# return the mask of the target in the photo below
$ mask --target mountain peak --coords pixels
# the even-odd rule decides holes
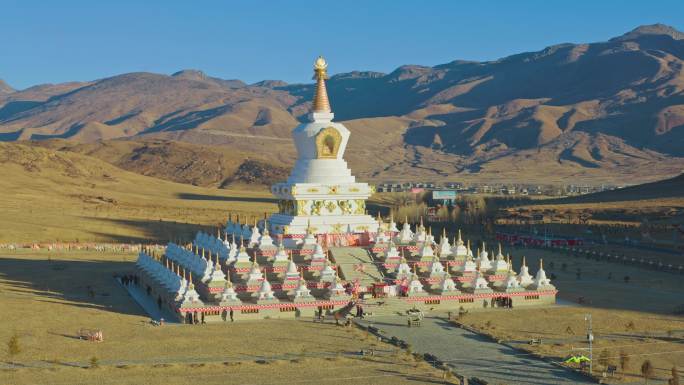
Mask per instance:
[[[252,84],[253,86],[270,88],[283,87],[287,86],[288,84],[287,82],[280,80],[263,80]]]
[[[207,76],[204,72],[200,70],[190,69],[185,69],[180,71],[176,72],[171,75],[173,77],[184,79],[193,80],[206,80]]]
[[[14,92],[15,90],[5,82],[1,79],[0,80],[0,94],[8,94]]]
[[[223,87],[235,89],[236,88],[242,88],[247,85],[242,81],[237,79],[222,79],[206,75],[203,71],[194,69],[186,69],[173,73],[171,76],[177,79],[189,80],[194,81],[199,81],[216,85]]]
[[[676,40],[684,40],[684,33],[683,33],[672,27],[661,23],[649,25],[644,25],[640,26],[629,32],[621,36],[611,39],[611,41],[620,41],[633,40],[644,36],[657,35],[666,35]]]

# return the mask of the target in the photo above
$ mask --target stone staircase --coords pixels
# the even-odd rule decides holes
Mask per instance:
[[[340,269],[342,275],[347,281],[353,281],[358,278],[361,286],[368,286],[377,281],[382,281],[384,276],[370,254],[366,249],[358,247],[349,247],[339,248],[331,247],[330,252]],[[364,301],[364,311],[370,312],[374,315],[403,315],[412,305],[399,298],[369,298]],[[364,271],[358,271],[353,267],[360,263],[364,263]]]
[[[351,281],[358,279],[362,286],[368,286],[377,281],[382,281],[383,276],[375,262],[367,250],[359,247],[345,247],[343,248],[331,247],[330,252],[336,263],[339,267],[342,275],[346,280]],[[363,271],[358,271],[355,266],[362,263],[364,267]]]

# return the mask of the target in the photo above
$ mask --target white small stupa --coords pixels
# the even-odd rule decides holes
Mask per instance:
[[[502,288],[506,293],[523,291],[525,290],[520,284],[513,269],[511,264],[509,264],[509,268],[507,277],[502,286]]]
[[[467,256],[466,259],[463,264],[459,267],[458,271],[463,274],[474,273],[477,269],[477,265],[473,260],[472,256]]]
[[[446,230],[444,227],[442,235],[440,239],[440,242],[437,248],[438,250],[438,254],[441,258],[445,258],[449,257],[452,253],[451,250],[451,246],[449,242],[449,240],[446,234]]]
[[[509,270],[509,266],[502,253],[502,248],[499,242],[498,252],[489,270],[492,274],[499,274],[507,272]]]
[[[314,252],[311,256],[311,260],[310,262],[311,266],[320,266],[324,264],[326,260],[326,255],[321,244],[317,242],[315,247]]]
[[[420,245],[420,247],[418,255],[421,261],[427,261],[431,260],[434,256],[434,252],[432,246],[430,242],[423,242],[421,247]]]
[[[257,304],[266,303],[279,302],[275,297],[270,282],[269,282],[266,274],[264,274],[264,278],[261,283],[259,290],[255,293],[257,296]]]
[[[401,230],[395,237],[395,242],[401,244],[408,244],[412,242],[414,238],[414,235],[412,231],[408,222],[407,218],[406,217]]]
[[[222,306],[235,305],[243,303],[238,297],[236,292],[231,281],[230,282],[230,277],[227,277],[226,281],[224,285],[224,289],[221,295],[221,299],[219,305]]]
[[[438,256],[433,256],[429,266],[430,272],[430,278],[435,278],[443,276],[444,272],[444,268]]]
[[[231,263],[236,261],[237,260],[237,256],[239,252],[239,247],[236,242],[235,240],[235,236],[233,233],[232,237],[232,241],[228,249],[228,256],[227,263]]]
[[[410,277],[411,273],[411,269],[409,265],[408,264],[406,259],[402,257],[399,266],[397,267],[396,274],[396,278],[400,280],[405,279]]]
[[[308,222],[307,227],[307,231],[302,244],[302,248],[313,248],[318,243],[317,239],[314,235],[310,222]]]
[[[306,280],[304,278],[303,271],[299,279],[297,288],[290,294],[290,298],[291,298],[293,302],[308,302],[316,299],[311,295],[311,291],[308,289]]]
[[[190,308],[199,306],[203,306],[203,302],[200,300],[199,295],[195,289],[192,279],[192,272],[189,273],[188,285],[187,289],[183,295],[182,301],[179,307],[182,308]]]
[[[539,269],[530,288],[534,290],[542,291],[549,290],[555,290],[555,286],[551,284],[551,281],[547,277],[545,272],[543,268],[543,261],[541,258],[539,264]]]
[[[251,286],[256,284],[263,280],[263,275],[258,263],[255,254],[251,269],[250,270],[248,275],[247,284]]]
[[[461,231],[459,228],[457,238],[454,245],[451,250],[453,256],[457,258],[461,258],[465,259],[466,258],[468,254],[468,250],[465,246],[461,235]]]
[[[457,288],[455,283],[451,277],[447,272],[444,272],[439,290],[440,295],[451,295],[461,293]]]
[[[526,261],[524,255],[522,259],[522,264],[520,269],[520,273],[517,278],[519,283],[521,287],[526,288],[533,284],[533,279],[531,275],[529,274],[529,270],[526,264]]]
[[[288,263],[289,261],[289,257],[287,251],[282,243],[280,243],[274,256],[274,259],[273,264],[276,265],[284,265]]]
[[[201,281],[206,283],[210,280],[212,275],[214,271],[214,264],[210,257],[212,253],[202,248],[202,257],[200,261],[202,263],[197,265],[202,268],[202,276]]]
[[[212,287],[218,285],[223,285],[226,278],[226,274],[222,271],[219,259],[217,254],[214,264],[214,268],[207,283],[208,286]]]
[[[400,261],[401,257],[397,248],[394,242],[390,241],[388,249],[384,252],[384,254],[383,259],[388,263],[396,263],[399,259]]]
[[[264,229],[262,235],[259,237],[258,242],[258,246],[259,250],[264,251],[268,251],[272,250],[275,246],[273,240],[270,235],[268,228],[268,223],[266,220],[264,223]]]
[[[421,216],[420,221],[420,223],[415,232],[413,240],[416,244],[420,244],[425,242],[427,238],[427,233],[424,225],[423,224],[423,220]]]
[[[480,252],[478,257],[476,260],[482,270],[486,271],[490,269],[491,269],[491,263],[488,257],[489,255],[487,251],[486,250],[486,245],[483,241],[483,247],[482,252]]]
[[[326,298],[330,300],[347,300],[350,296],[346,292],[346,290],[342,284],[340,279],[338,277],[333,284],[328,287],[326,291]]]
[[[398,230],[397,225],[393,218],[393,214],[391,212],[390,215],[390,221],[388,225],[388,230],[391,234],[389,235],[393,235],[398,233],[399,232],[399,228]]]
[[[494,291],[490,288],[488,282],[485,278],[481,270],[481,266],[476,270],[476,274],[471,283],[471,289],[475,294],[484,293],[490,293]]]
[[[378,230],[375,238],[375,242],[376,247],[379,246],[384,247],[392,238],[386,234],[387,226],[383,221],[379,213],[377,218],[378,226]]]
[[[323,269],[320,273],[320,277],[319,278],[321,282],[333,282],[336,280],[337,274],[336,270],[333,268],[331,263],[329,259],[326,259],[325,265]]]
[[[422,296],[426,294],[424,291],[423,285],[415,271],[414,271],[412,275],[411,280],[409,283],[407,295],[410,297],[418,296]]]
[[[250,247],[256,247],[259,245],[259,241],[261,237],[261,235],[258,228],[256,219],[255,218],[255,222],[253,227],[252,227],[248,245]]]
[[[180,282],[178,287],[174,295],[174,300],[179,302],[182,298],[186,290],[187,290],[188,282],[184,276],[180,274],[180,268],[177,264],[176,267],[176,274],[179,278]]]
[[[434,234],[433,236],[432,231],[431,226],[429,229],[428,227],[428,232],[426,236],[425,243],[427,243],[434,246],[435,245],[436,245]]]
[[[298,268],[296,264],[293,260],[291,254],[289,259],[288,266],[285,276],[287,281],[289,281],[294,280],[299,278],[299,272]]]
[[[226,251],[229,251],[231,247],[231,245],[228,236],[228,232],[226,231],[225,230],[223,234],[224,236],[221,242]]]
[[[244,245],[241,243],[238,253],[236,256],[236,264],[249,264],[250,262],[250,258]]]

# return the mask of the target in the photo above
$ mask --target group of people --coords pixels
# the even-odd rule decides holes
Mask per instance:
[[[509,308],[513,308],[513,302],[511,297],[494,297],[496,298],[492,298],[491,303],[492,303],[492,307]]]
[[[125,286],[132,284],[138,285],[139,281],[139,279],[137,275],[133,274],[129,274],[119,277],[121,283]]]

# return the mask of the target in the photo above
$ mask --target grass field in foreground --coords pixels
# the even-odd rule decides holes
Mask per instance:
[[[586,339],[587,323],[584,316],[591,313],[595,337],[594,350],[595,367],[598,373],[606,369],[598,363],[602,350],[610,363],[619,366],[619,358],[621,351],[631,358],[626,372],[610,382],[634,382],[640,379],[639,369],[644,360],[649,359],[655,367],[657,377],[662,380],[668,379],[672,366],[684,367],[684,316],[672,314],[684,305],[684,282],[681,275],[647,270],[627,265],[578,258],[550,250],[512,248],[517,267],[521,256],[525,255],[532,274],[536,272],[539,258],[543,257],[547,276],[553,274],[557,277],[553,282],[559,290],[560,303],[570,305],[536,309],[503,309],[499,311],[473,312],[461,318],[461,322],[496,338],[561,361],[572,354],[588,354]],[[543,344],[528,346],[529,339],[542,338]],[[581,297],[585,300],[586,305],[572,305]],[[576,277],[577,268],[581,270],[580,279]],[[629,283],[624,282],[625,275],[630,277]]]
[[[69,253],[17,251],[0,255],[0,313],[2,317],[0,340],[3,346],[0,367],[12,360],[20,367],[16,369],[0,369],[0,384],[184,384],[191,383],[214,384],[301,383],[316,382],[369,384],[386,383],[396,384],[441,382],[441,372],[413,359],[357,329],[305,321],[268,320],[226,324],[150,326],[148,318],[111,276],[116,273],[132,268],[133,255],[84,252]],[[103,343],[88,342],[74,338],[80,328],[102,329],[105,339]],[[8,340],[16,333],[22,352],[14,357],[6,356],[5,348]],[[372,358],[363,358],[351,354],[370,347],[384,353]],[[72,365],[88,365],[92,357],[98,358],[100,369],[77,368]],[[270,362],[269,357],[289,355],[289,359]],[[89,296],[88,286],[96,293]]]

